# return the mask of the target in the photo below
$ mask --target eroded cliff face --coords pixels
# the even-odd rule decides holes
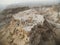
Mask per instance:
[[[51,23],[49,23],[45,20],[44,15],[40,15],[35,9],[31,9],[17,13],[14,15],[12,15],[12,17],[9,23],[8,23],[1,29],[0,34],[0,45],[55,45],[56,41],[55,43],[55,37],[54,39],[55,34],[53,29],[55,28],[51,25],[49,24]]]
[[[52,25],[49,25],[49,23],[45,21],[44,21],[43,25],[39,24],[35,25],[31,28],[30,29],[32,30],[28,31],[23,29],[20,24],[20,20],[18,20],[12,19],[10,23],[4,27],[3,28],[0,32],[0,45],[55,45],[54,34],[55,36],[55,34],[52,29],[54,27],[49,27]]]

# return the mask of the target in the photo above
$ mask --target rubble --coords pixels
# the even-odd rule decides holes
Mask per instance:
[[[0,32],[0,41],[1,45],[39,45],[37,44],[42,45],[50,45],[48,44],[53,45],[55,45],[55,41],[53,35],[54,35],[54,31],[53,33],[52,29],[54,27],[50,27],[52,26],[48,24],[50,23],[44,21],[42,26],[40,23],[39,23],[33,26],[33,28],[29,28],[32,30],[28,31],[24,30],[22,26],[21,28],[20,21],[21,20],[17,20],[13,18],[12,18],[11,22],[7,25],[4,27],[3,28]],[[30,42],[31,42],[31,43],[30,44]]]
[[[0,45],[26,45],[25,42],[26,44],[29,40],[28,35],[27,36],[28,32],[27,32],[21,28],[18,24],[19,21],[18,20],[14,20],[14,19],[0,31],[0,43],[3,43]]]

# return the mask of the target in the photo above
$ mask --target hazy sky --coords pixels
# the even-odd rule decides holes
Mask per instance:
[[[36,2],[45,3],[53,3],[60,2],[60,0],[0,0],[0,5],[8,5],[16,3],[32,3],[30,2],[35,3],[33,2],[38,3]]]

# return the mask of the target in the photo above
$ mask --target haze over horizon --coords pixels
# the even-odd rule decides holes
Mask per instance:
[[[41,5],[39,4],[44,5],[49,5],[56,4],[60,3],[60,0],[0,0],[0,8],[6,7],[8,5],[17,4],[25,6],[24,5],[30,6],[28,5]],[[19,4],[19,3],[20,3],[21,4]]]

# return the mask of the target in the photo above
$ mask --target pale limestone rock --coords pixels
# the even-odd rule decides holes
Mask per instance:
[[[38,13],[34,10],[32,9],[29,10],[17,13],[16,15],[13,15],[14,19],[19,20],[20,20],[20,24],[23,28],[23,29],[27,31],[31,31],[31,28],[35,27],[33,26],[39,24],[43,25],[44,20],[44,16],[42,15],[36,14],[34,13]]]

